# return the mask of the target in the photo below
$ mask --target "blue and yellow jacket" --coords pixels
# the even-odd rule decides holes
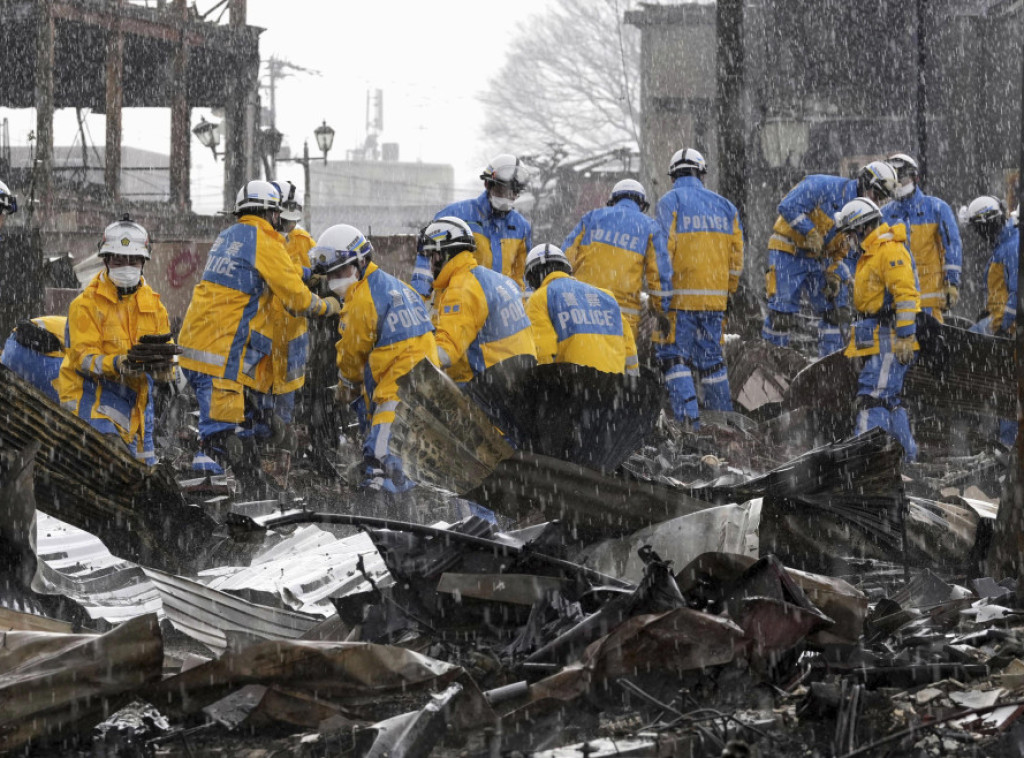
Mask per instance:
[[[580,281],[611,292],[619,304],[624,317],[635,333],[640,317],[640,296],[646,276],[647,289],[651,291],[671,291],[671,264],[666,244],[666,236],[660,224],[643,213],[636,202],[624,197],[612,206],[595,209],[585,214],[563,243],[562,248],[573,266],[573,276]]]
[[[429,315],[422,299],[410,286],[370,262],[362,279],[352,285],[346,295],[339,326],[340,340],[336,343],[339,374],[342,380],[352,385],[362,384],[365,400],[374,407],[374,422],[393,420],[394,403],[398,400],[397,381],[424,358],[439,366],[436,344]],[[376,411],[383,406],[392,414],[382,419]]]
[[[476,244],[475,257],[480,264],[513,279],[519,287],[523,287],[523,274],[526,256],[532,245],[532,231],[530,223],[517,211],[512,210],[505,214],[494,213],[486,192],[477,197],[451,204],[435,215],[435,219],[446,216],[454,216],[466,222],[473,232]],[[412,287],[424,297],[431,295],[433,277],[429,260],[424,256],[418,254],[412,278]]]
[[[906,226],[910,252],[914,260],[919,282],[922,308],[944,309],[946,305],[944,286],[946,282],[959,287],[962,267],[962,245],[957,222],[949,205],[940,199],[923,193],[920,189],[915,187],[914,192],[907,197],[895,200],[882,206],[883,219],[892,226],[902,223]]]
[[[464,251],[456,255],[444,265],[433,285],[438,294],[436,299],[435,334],[441,364],[455,382],[465,382],[499,362],[517,355],[536,355],[530,324],[525,311],[520,290],[511,279],[478,264],[471,251]]]
[[[272,394],[284,394],[300,389],[304,384],[309,348],[307,317],[290,313],[276,295],[272,300],[267,319],[273,347],[269,360],[272,370]],[[309,250],[315,246],[315,242],[308,232],[297,227],[289,233],[285,243],[285,248],[298,274],[306,281],[310,275]],[[257,368],[258,375],[264,367]]]
[[[531,324],[539,363],[571,363],[590,367],[609,373],[638,373],[638,364],[635,342],[631,328],[624,322],[618,305],[611,293],[578,281],[564,272],[553,272],[546,277],[539,288],[530,296],[526,308]]]
[[[912,337],[916,334],[916,315],[920,310],[920,301],[913,260],[905,246],[906,234],[903,224],[893,227],[883,222],[863,240],[854,275],[853,305],[857,312],[857,318],[851,329],[851,339],[844,353],[849,357],[873,355],[892,352],[893,339]],[[915,340],[914,349],[919,348]]]
[[[66,328],[66,318],[61,316],[43,316],[30,319],[33,325],[39,329],[44,340],[35,339],[35,335],[22,335],[17,326],[8,338],[0,355],[0,363],[37,388],[56,404],[60,404],[59,391],[59,375],[64,353],[63,347]],[[49,346],[42,343],[49,342]]]
[[[830,175],[808,175],[785,196],[778,206],[779,215],[773,227],[773,233],[769,241],[769,250],[777,250],[805,258],[809,253],[805,246],[805,236],[815,227],[825,240],[823,256],[836,261],[843,259],[847,252],[845,241],[835,236],[834,229],[834,215],[848,202],[858,197],[857,181]]]
[[[327,304],[307,288],[290,260],[281,235],[264,219],[244,214],[238,222],[221,233],[211,248],[201,281],[196,286],[179,335],[181,367],[209,375],[242,383],[261,391],[268,391],[272,378],[270,370],[257,375],[257,367],[262,359],[271,354],[272,340],[269,329],[252,330],[254,317],[261,313],[257,325],[265,325],[272,297],[278,297],[286,309],[295,314],[319,316],[326,312]]]
[[[987,306],[991,319],[992,328],[996,333],[1011,334],[1015,323],[1018,295],[1017,287],[1019,263],[1018,253],[1019,237],[1019,229],[1012,221],[1008,221],[997,240],[992,256],[989,261],[987,275]]]
[[[118,434],[125,443],[133,447],[137,458],[149,458],[145,442],[148,424],[152,423],[152,382],[148,375],[126,378],[119,375],[114,359],[125,354],[144,335],[166,334],[171,331],[167,312],[158,295],[143,281],[132,295],[120,299],[115,287],[102,270],[70,305],[66,325],[64,356],[60,371],[59,390],[61,405],[106,434]]]
[[[674,181],[673,188],[658,202],[657,219],[667,237],[667,252],[670,263],[671,287],[650,292],[652,296],[663,300],[655,306],[660,310],[664,310],[664,299],[668,299],[667,309],[689,311],[725,311],[729,294],[736,291],[743,265],[743,231],[736,207],[728,200],[704,187],[699,178],[692,176],[681,176]]]

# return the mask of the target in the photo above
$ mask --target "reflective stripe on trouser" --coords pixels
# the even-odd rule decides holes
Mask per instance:
[[[841,329],[838,325],[832,324],[823,318],[819,321],[818,328],[818,354],[819,358],[825,357],[845,347],[844,336]]]
[[[855,430],[857,434],[862,434],[873,428],[880,428],[889,433],[899,441],[904,450],[907,461],[913,462],[917,459],[918,448],[912,434],[906,409],[902,407],[891,409],[884,407],[876,407],[861,410],[857,413]]]
[[[365,471],[368,476],[375,470],[382,470],[385,477],[391,480],[392,485],[386,489],[397,490],[406,489],[413,484],[404,474],[401,458],[392,454],[390,450],[391,433],[398,401],[387,401],[373,407],[370,429],[362,449]]]
[[[878,426],[896,437],[903,447],[908,461],[916,460],[917,446],[912,435],[906,410],[900,406],[904,379],[910,364],[901,364],[890,351],[867,357],[858,378],[858,395],[869,399],[867,403],[877,402],[878,406],[865,408],[859,411],[856,418],[856,430],[858,434]]]
[[[192,470],[199,471],[216,475],[222,475],[224,472],[223,467],[202,451],[197,451],[192,462]]]
[[[787,316],[790,314],[782,314],[769,309],[763,323],[761,334],[762,338],[768,342],[777,346],[784,347],[788,347],[790,343],[790,334],[788,323],[783,327],[780,323],[780,317]]]
[[[849,305],[849,286],[842,286],[837,297],[832,302],[824,296],[825,272],[828,261],[792,255],[778,250],[769,250],[769,264],[774,272],[774,292],[768,299],[768,312],[762,328],[762,337],[770,343],[784,347],[789,345],[790,326],[773,314],[798,314],[805,299],[816,315],[820,316],[827,310]],[[831,331],[826,334],[819,328],[819,356],[826,356],[843,345],[841,333],[837,342],[833,341],[834,335]]]
[[[183,369],[185,376],[196,395],[199,406],[199,422],[198,426],[200,437],[205,439],[219,432],[236,430],[245,420],[245,408],[242,387],[239,383],[223,379],[216,379],[212,376],[188,369]]]
[[[731,400],[730,387],[726,367],[722,366],[710,373],[701,375],[701,384],[703,392],[704,407],[709,410],[724,411],[733,411]]]
[[[680,363],[675,365],[665,373],[665,382],[668,392],[673,413],[676,419],[681,421],[686,420],[695,421],[699,418],[699,414],[696,393],[691,370],[684,364]]]

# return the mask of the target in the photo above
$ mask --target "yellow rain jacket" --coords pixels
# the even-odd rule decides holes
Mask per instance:
[[[265,393],[270,390],[273,378],[270,369],[256,372],[261,360],[272,353],[272,335],[268,319],[272,297],[278,297],[284,308],[293,313],[311,316],[321,316],[327,311],[327,304],[307,288],[292,263],[285,248],[283,238],[265,219],[244,214],[238,222],[221,233],[211,248],[202,280],[196,286],[180,332],[179,343],[183,351],[179,361],[182,367],[218,378],[241,383]]]
[[[658,203],[657,219],[667,235],[667,246],[671,269],[671,288],[667,291],[660,287],[650,293],[657,298],[669,299],[668,309],[690,311],[725,311],[729,294],[736,292],[743,266],[743,233],[737,209],[730,201],[703,187],[699,177],[681,176],[675,180],[673,187]],[[663,301],[655,303],[656,308],[662,309]]]
[[[501,361],[514,356],[536,354],[529,320],[526,315],[519,288],[511,279],[478,264],[472,252],[464,251],[455,256],[444,265],[433,285],[438,292],[436,299],[435,336],[442,363],[448,363],[447,373],[454,381],[465,382]]]
[[[421,297],[408,285],[382,270],[371,261],[363,278],[351,286],[346,294],[339,327],[341,338],[336,344],[338,369],[342,380],[352,385],[363,384],[363,392],[372,413],[374,424],[392,421],[398,398],[397,381],[424,358],[439,366],[437,350],[429,315]]]
[[[912,337],[916,334],[915,316],[920,310],[920,297],[912,258],[906,247],[906,230],[902,224],[892,227],[883,222],[865,238],[854,276],[853,305],[857,312],[857,318],[851,329],[851,339],[845,351],[848,357],[865,356],[891,352],[894,339]],[[919,348],[915,340],[914,347]]]
[[[285,394],[299,389],[304,385],[305,371],[309,350],[309,337],[306,317],[293,315],[285,308],[281,299],[275,296],[271,300],[268,317],[273,345],[270,359],[273,374],[272,385],[273,394]],[[284,246],[297,272],[303,279],[308,279],[310,263],[308,253],[316,244],[307,231],[296,227],[289,234]],[[262,366],[257,371],[263,370]]]
[[[632,330],[623,319],[617,303],[611,293],[578,281],[564,272],[553,272],[546,277],[539,288],[529,297],[526,310],[530,319],[539,363],[572,363],[591,367],[609,373],[638,373],[638,365],[635,342]]]
[[[115,368],[115,357],[124,355],[144,335],[166,334],[171,331],[167,312],[158,295],[143,279],[135,293],[120,299],[116,288],[102,270],[70,305],[66,325],[65,354],[58,378],[61,406],[85,419],[102,432],[112,434],[117,433],[125,443],[134,446],[138,457],[143,457],[147,406],[150,401],[150,379],[145,375],[124,379]]]
[[[611,292],[619,304],[624,318],[635,333],[640,319],[640,295],[646,274],[647,289],[651,291],[664,291],[672,289],[672,271],[664,231],[659,223],[642,212],[636,202],[625,197],[609,207],[599,208],[586,213],[563,243],[563,249],[573,268],[573,275],[577,280]]]

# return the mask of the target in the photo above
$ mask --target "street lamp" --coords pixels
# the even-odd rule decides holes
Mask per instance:
[[[205,117],[201,117],[200,123],[193,128],[192,132],[199,140],[204,147],[210,148],[213,153],[215,160],[221,155],[216,149],[220,141],[220,125],[206,121]]]
[[[310,158],[308,140],[304,140],[302,158],[277,158],[277,162],[294,162],[302,165],[304,173],[304,196],[303,207],[304,225],[308,231],[311,227],[311,221],[310,188],[311,184],[310,175]],[[333,145],[335,131],[323,121],[322,125],[316,128],[314,132],[317,144],[321,151],[324,164],[327,165],[327,156]]]

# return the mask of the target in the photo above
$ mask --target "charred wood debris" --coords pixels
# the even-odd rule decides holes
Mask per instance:
[[[502,366],[463,391],[425,363],[405,378],[394,440],[417,487],[401,495],[357,492],[340,462],[356,456],[352,442],[333,461],[273,452],[264,459],[265,498],[242,497],[228,477],[187,478],[187,432],[165,434],[163,463],[149,469],[5,370],[0,383],[0,754],[101,756],[764,756],[1024,756],[1024,605],[1013,577],[987,576],[985,559],[1009,465],[991,430],[1014,390],[1003,354],[988,357],[983,371],[939,379],[924,360],[907,381],[921,462],[904,464],[897,442],[879,430],[852,436],[850,365],[833,357],[812,363],[793,351],[747,341],[726,345],[737,413],[705,414],[698,433],[679,428],[662,410],[661,389],[650,375],[628,381],[559,367]],[[168,413],[186,427],[189,413],[172,403]]]

